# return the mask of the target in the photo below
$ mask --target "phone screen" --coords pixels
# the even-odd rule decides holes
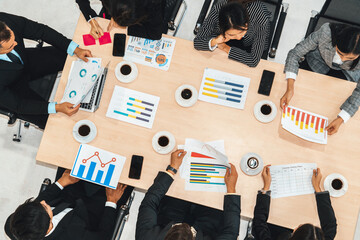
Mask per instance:
[[[141,172],[142,168],[143,160],[143,156],[133,155],[131,160],[131,164],[129,174],[129,178],[136,179],[140,179]]]
[[[264,70],[262,76],[258,91],[259,94],[262,94],[268,96],[270,95],[271,89],[272,86],[275,73],[270,71]]]
[[[116,34],[114,35],[113,48],[113,56],[118,56],[123,57],[124,55],[125,49],[126,35],[124,34]]]

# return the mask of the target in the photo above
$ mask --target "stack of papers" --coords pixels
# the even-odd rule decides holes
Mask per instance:
[[[75,105],[77,105],[82,102],[86,102],[86,96],[90,102],[91,95],[90,92],[94,86],[98,78],[102,74],[101,62],[101,58],[87,58],[89,59],[88,63],[81,60],[73,61],[68,78],[68,80],[63,97],[61,102],[69,102]]]
[[[230,167],[227,156],[225,155],[224,144],[223,140],[204,143],[200,141],[192,139],[186,139],[185,144],[183,147],[187,153],[183,160],[180,170],[180,176],[186,180],[185,190],[194,191],[226,192],[226,187],[224,177],[226,173],[226,169]]]

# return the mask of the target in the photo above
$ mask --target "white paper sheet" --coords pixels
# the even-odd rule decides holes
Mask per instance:
[[[130,36],[126,48],[124,59],[127,60],[149,66],[167,71],[169,69],[173,53],[175,46],[176,40],[174,39],[164,37],[159,40],[152,40],[136,37]]]
[[[103,186],[111,188],[116,189],[126,158],[117,154],[112,153],[86,144],[81,144],[78,151],[73,167],[70,174],[71,176]]]
[[[154,121],[160,98],[159,97],[144,93],[125,88],[119,86],[115,86],[113,93],[106,115],[108,117],[133,124],[151,129]]]
[[[250,79],[245,77],[240,76],[224,72],[212,69],[207,68],[204,70],[203,79],[201,85],[198,99],[204,101],[208,102],[238,109],[244,109],[247,94],[250,83]]]
[[[287,106],[289,107],[283,109],[281,123],[283,128],[299,137],[312,142],[323,144],[327,144],[327,131],[325,131],[325,128],[328,124],[328,118],[323,116],[306,111],[292,106]]]
[[[82,100],[82,102],[86,102],[86,97],[91,91],[102,71],[101,64],[101,58],[87,58],[89,59],[88,63],[81,60],[73,61],[68,78],[68,81],[61,102],[69,102],[73,104],[79,104]],[[87,97],[89,102],[91,96]]]
[[[230,166],[227,157],[221,152],[224,152],[224,140],[209,142],[209,144],[192,139],[186,139],[185,144],[185,150],[187,153],[180,168],[180,174],[183,179],[184,177],[186,182],[184,190],[197,191],[226,192],[226,186],[224,180],[226,169]]]
[[[314,189],[312,185],[312,181],[313,169],[316,169],[317,167],[316,163],[299,163],[295,164],[281,165],[274,166],[270,166],[270,171],[272,180],[270,188],[271,190],[271,198],[279,198],[284,197],[301,195],[314,193]]]

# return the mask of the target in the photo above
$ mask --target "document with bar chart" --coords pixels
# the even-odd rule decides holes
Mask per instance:
[[[85,144],[81,144],[78,151],[73,167],[70,174],[71,176],[103,186],[109,188],[116,189],[126,158],[122,156]]]
[[[299,137],[312,142],[323,144],[327,144],[327,131],[325,131],[325,128],[328,124],[328,118],[323,116],[306,111],[292,106],[287,106],[289,107],[283,109],[281,123],[283,128]]]
[[[203,78],[200,89],[199,98],[197,99],[204,101],[225,106],[232,107],[238,109],[244,109],[247,94],[250,83],[250,79],[245,77],[240,76],[224,72],[212,69],[206,68],[204,72]]]
[[[159,97],[148,94],[125,88],[119,86],[115,86],[113,93],[106,115],[108,117],[133,124],[151,129],[152,128],[156,113],[160,98]]]
[[[297,164],[280,165],[274,166],[270,166],[270,172],[272,180],[270,188],[271,192],[271,197],[276,198],[309,194],[314,194],[314,189],[312,185],[312,180],[313,170],[317,168],[317,163],[295,163]]]

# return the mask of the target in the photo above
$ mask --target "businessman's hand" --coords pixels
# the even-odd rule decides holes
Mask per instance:
[[[227,53],[228,54],[229,54],[231,47],[229,46],[225,43],[219,43],[218,45],[218,49],[219,49]]]
[[[325,129],[327,132],[328,130],[328,134],[331,135],[335,134],[338,130],[343,122],[344,122],[342,118],[340,117],[338,117],[330,123]]]
[[[78,112],[79,108],[80,108],[80,104],[74,108],[73,109],[73,104],[68,102],[63,102],[65,103],[56,104],[55,107],[56,112],[61,112],[69,116],[71,116],[77,112]]]
[[[58,181],[59,184],[64,187],[71,185],[80,181],[79,180],[78,178],[73,178],[75,177],[70,176],[70,170],[66,169],[68,170],[65,170],[63,174],[62,175],[62,176]]]
[[[282,109],[287,107],[289,104],[294,94],[294,87],[295,79],[290,78],[288,79],[287,80],[287,90],[284,94],[282,98],[280,100],[280,106]]]
[[[126,189],[127,185],[119,183],[118,182],[117,188],[115,190],[110,188],[106,188],[106,191],[107,201],[115,203],[117,203],[120,199],[123,194],[125,189]]]
[[[262,174],[263,182],[264,180],[264,185],[263,190],[268,191],[270,189],[271,181],[271,177],[270,170],[269,166],[271,165],[266,165],[263,170]]]
[[[313,173],[312,180],[312,184],[314,188],[315,192],[321,192],[320,184],[321,182],[322,176],[321,172],[319,168],[318,168],[315,170],[314,168]]]
[[[233,164],[230,163],[231,168],[230,169],[228,168],[226,169],[226,173],[224,179],[227,189],[227,193],[235,193],[236,191],[236,185],[238,177],[238,174],[236,168]]]
[[[86,62],[88,62],[87,56],[88,57],[92,57],[91,51],[89,50],[84,49],[77,47],[74,52],[75,55],[82,60]]]
[[[102,28],[99,25],[97,21],[95,19],[91,19],[89,23],[90,23],[91,27],[90,34],[95,38],[93,39],[97,39],[104,35]]]
[[[181,149],[179,150],[174,151],[171,155],[171,159],[170,166],[176,169],[177,171],[182,163],[183,159],[187,152]]]

